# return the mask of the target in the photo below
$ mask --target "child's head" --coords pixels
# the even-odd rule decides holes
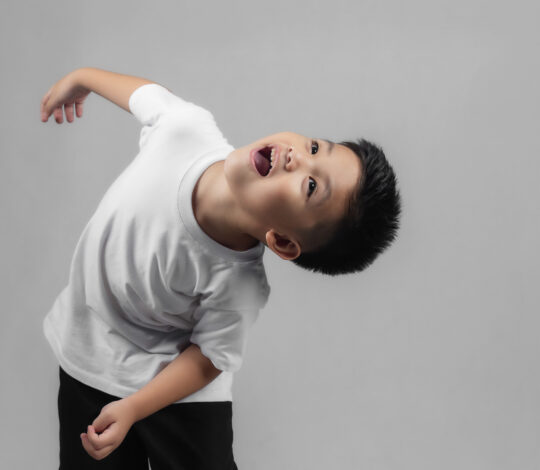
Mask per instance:
[[[361,271],[370,265],[390,244],[396,238],[401,211],[401,198],[398,190],[396,177],[381,148],[361,138],[357,142],[347,141],[339,143],[351,150],[361,162],[362,176],[355,187],[346,212],[330,237],[317,249],[310,252],[304,252],[292,262],[306,269],[333,275]]]
[[[400,197],[396,187],[395,176],[381,149],[366,141],[334,143],[326,140],[309,138],[289,131],[269,136],[245,147],[234,150],[226,159],[224,169],[229,186],[243,212],[251,234],[263,242],[279,256],[307,269],[331,275],[363,270],[395,239],[400,211]]]

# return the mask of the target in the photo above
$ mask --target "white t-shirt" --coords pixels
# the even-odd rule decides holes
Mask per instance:
[[[163,86],[153,83],[138,87],[129,98],[129,109],[142,125],[138,154],[107,190],[77,243],[71,264],[68,284],[59,295],[44,320],[44,332],[62,368],[79,381],[118,397],[128,396],[144,386],[191,343],[199,345],[202,351],[222,373],[207,386],[179,402],[231,400],[232,374],[240,368],[248,330],[265,304],[270,291],[262,261],[263,244],[242,252],[232,250],[218,243],[203,232],[195,218],[192,207],[192,192],[200,176],[212,163],[224,159],[234,149],[221,134],[210,112],[173,94]]]

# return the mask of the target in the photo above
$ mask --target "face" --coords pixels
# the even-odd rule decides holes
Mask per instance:
[[[284,132],[268,136],[249,145],[234,150],[225,160],[224,171],[231,193],[246,215],[250,217],[263,233],[272,230],[279,234],[299,243],[302,248],[307,249],[301,238],[301,233],[323,223],[331,226],[341,219],[345,213],[349,199],[359,180],[361,169],[360,161],[353,151],[344,146],[290,132]]]

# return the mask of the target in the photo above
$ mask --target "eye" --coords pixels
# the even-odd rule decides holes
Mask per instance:
[[[311,148],[311,153],[312,155],[318,152],[319,147],[319,143],[318,145],[317,141],[312,141]]]
[[[310,176],[308,184],[308,193],[307,191],[308,198],[310,197],[315,190],[317,186],[317,185],[316,181],[312,178]]]

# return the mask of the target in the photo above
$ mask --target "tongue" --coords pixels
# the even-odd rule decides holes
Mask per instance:
[[[260,176],[265,176],[268,174],[270,167],[270,162],[263,156],[258,152],[255,155],[255,165],[257,169],[257,171],[262,175]]]

